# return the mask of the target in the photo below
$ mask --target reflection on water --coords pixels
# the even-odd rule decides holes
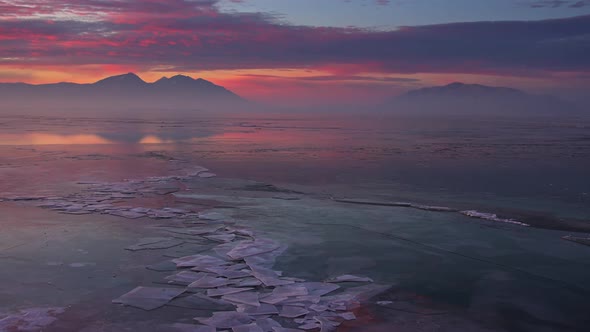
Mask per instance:
[[[0,144],[3,145],[79,145],[90,144],[88,145],[97,144],[113,144],[114,142],[97,135],[89,134],[81,134],[65,135],[42,133],[26,133],[24,134],[0,134]]]

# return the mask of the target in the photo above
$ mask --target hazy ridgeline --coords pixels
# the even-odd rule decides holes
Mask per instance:
[[[384,100],[370,100],[363,107],[341,104],[302,107],[281,103],[268,105],[246,100],[230,90],[206,80],[180,75],[169,78],[164,77],[154,83],[147,83],[135,74],[130,73],[106,78],[91,84],[62,83],[35,85],[20,83],[0,83],[0,114],[7,115],[80,116],[103,117],[169,117],[211,115],[239,115],[246,116],[256,113],[283,113],[342,114],[346,113],[385,116],[389,115],[478,117],[483,116],[517,117],[544,116],[578,116],[587,114],[587,108],[549,95],[537,95],[506,87],[492,87],[474,84],[453,83],[445,86],[422,88]]]

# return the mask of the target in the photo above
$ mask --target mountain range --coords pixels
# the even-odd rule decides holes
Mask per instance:
[[[183,75],[162,78],[152,83],[146,82],[134,73],[112,76],[90,84],[60,83],[35,85],[23,83],[0,83],[0,112],[5,113],[12,111],[54,112],[58,110],[86,110],[104,113],[110,113],[128,110],[163,112],[192,111],[196,109],[209,109],[213,111],[231,110],[238,111],[258,107],[242,98],[228,89],[201,78],[196,79]],[[392,98],[379,106],[379,110],[390,113],[425,114],[448,114],[469,115],[486,114],[505,115],[552,114],[581,110],[577,106],[552,96],[531,94],[516,89],[455,82],[444,86],[420,88]]]
[[[530,94],[520,90],[506,87],[494,87],[477,84],[467,84],[456,82],[447,85],[417,89],[390,99],[382,105],[383,109],[392,112],[400,112],[418,114],[430,113],[445,114],[484,114],[513,115],[537,113],[549,113],[579,111],[578,106],[553,96]]]
[[[159,107],[174,108],[195,108],[216,106],[239,105],[245,105],[247,101],[226,88],[200,78],[194,79],[188,76],[178,75],[169,78],[164,77],[152,83],[146,82],[134,73],[125,74],[109,77],[90,84],[60,83],[35,85],[23,83],[0,83],[0,98],[2,98],[2,107],[26,108],[30,106],[41,107],[82,107],[86,108],[115,107],[137,108],[146,107],[155,108]]]

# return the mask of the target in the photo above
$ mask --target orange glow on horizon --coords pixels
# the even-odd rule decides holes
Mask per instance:
[[[409,90],[426,86],[444,85],[452,82],[477,83],[488,85],[507,86],[524,89],[539,90],[555,84],[554,78],[564,76],[558,73],[546,78],[532,77],[516,77],[476,74],[434,74],[430,73],[402,74],[371,72],[360,72],[357,68],[351,73],[349,68],[340,73],[332,68],[303,69],[295,68],[216,70],[186,72],[181,73],[158,68],[154,70],[147,70],[128,65],[88,65],[56,66],[37,65],[18,67],[3,65],[0,58],[0,82],[21,82],[33,84],[42,84],[62,82],[83,83],[93,83],[106,77],[130,72],[134,72],[147,82],[153,82],[163,77],[171,77],[178,74],[205,79],[222,86],[247,99],[264,102],[314,102],[319,101],[356,102],[361,103],[389,98]],[[387,79],[400,79],[400,81],[387,81]],[[403,79],[416,80],[404,82]]]

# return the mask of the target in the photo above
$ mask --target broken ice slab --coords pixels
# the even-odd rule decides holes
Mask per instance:
[[[218,242],[230,242],[234,240],[236,236],[235,235],[235,234],[215,234],[211,235],[205,235],[204,237],[210,240]]]
[[[305,309],[304,307],[294,306],[282,306],[281,310],[279,315],[282,317],[289,318],[294,318],[303,316],[309,313],[309,310]]]
[[[562,239],[569,241],[578,243],[584,245],[590,246],[590,237],[579,237],[568,235],[564,236],[563,235]]]
[[[298,296],[289,298],[285,301],[281,303],[287,305],[302,306],[307,306],[311,303],[315,304],[320,302],[320,296],[310,295],[305,295],[301,296]]]
[[[42,331],[57,320],[57,316],[65,312],[65,308],[53,307],[55,308],[34,308],[22,309],[15,313],[0,314],[0,331]]]
[[[222,296],[222,299],[233,303],[250,305],[253,306],[260,306],[259,298],[259,294],[256,292],[240,292],[242,293],[238,293],[226,295]]]
[[[336,322],[328,318],[324,317],[317,317],[315,318],[320,325],[320,332],[327,332],[336,330],[336,328],[341,324],[338,322]]]
[[[336,277],[327,280],[325,281],[331,283],[350,282],[372,282],[374,281],[370,278],[366,277],[362,277],[351,275],[343,275]]]
[[[242,259],[249,256],[257,255],[273,251],[280,248],[280,245],[276,242],[272,240],[268,239],[257,239],[253,241],[243,241],[237,244],[232,250],[226,254],[233,259]]]
[[[278,322],[270,318],[257,318],[256,320],[256,324],[263,329],[264,332],[272,332],[274,327],[283,327]]]
[[[138,207],[134,207],[136,208],[131,208],[129,211],[137,213],[141,213],[145,214],[151,211],[152,210],[148,208]]]
[[[232,227],[228,227],[228,231],[232,232],[239,235],[247,237],[254,237],[254,232],[250,230],[242,228]]]
[[[416,204],[412,204],[411,207],[418,209],[429,211],[440,212],[456,212],[459,210],[451,208],[440,206],[432,206]]]
[[[300,284],[301,285],[307,288],[308,292],[309,295],[322,296],[332,292],[340,288],[340,286],[334,284],[318,282],[305,282]]]
[[[200,172],[199,174],[198,172],[198,177],[203,178],[209,178],[216,177],[216,174],[215,173],[207,172]]]
[[[313,322],[311,322],[305,323],[299,326],[299,329],[304,330],[312,330],[319,329],[321,326],[319,322],[315,321]]]
[[[252,266],[254,265],[263,267],[270,268],[275,264],[276,258],[282,254],[287,248],[287,245],[282,245],[277,249],[266,253],[245,257],[244,260],[247,265]]]
[[[198,213],[198,217],[199,219],[216,221],[226,219],[228,219],[229,218],[225,215],[219,212],[211,211],[207,212],[200,212]]]
[[[264,330],[255,323],[252,323],[250,324],[238,326],[233,327],[232,330],[234,332],[265,332]]]
[[[288,285],[277,287],[273,290],[272,294],[276,296],[284,297],[288,297],[306,295],[308,294],[308,290],[304,285],[296,284],[290,284],[292,285]]]
[[[238,312],[242,312],[248,314],[252,316],[277,315],[279,312],[276,306],[269,304],[261,303],[260,306],[254,306],[241,304],[237,305],[237,310]]]
[[[204,255],[198,254],[196,255],[186,256],[178,258],[171,260],[179,267],[210,267],[221,266],[229,264],[229,262],[215,257]]]
[[[67,210],[59,212],[63,214],[80,215],[85,215],[93,213],[91,211],[81,210]]]
[[[185,289],[170,288],[142,287],[140,286],[125,294],[117,299],[116,299],[111,302],[126,305],[146,310],[152,310],[163,306],[178,296],[184,293]]]
[[[165,279],[170,283],[187,286],[201,278],[207,274],[198,272],[191,271],[182,271],[178,273],[167,277]]]
[[[273,332],[303,332],[302,330],[298,329],[287,328],[281,327],[273,327]]]
[[[329,309],[327,305],[317,304],[313,304],[309,306],[309,310],[310,309],[316,312],[323,312]]]
[[[198,321],[203,324],[214,327],[220,329],[226,329],[249,324],[255,320],[252,317],[246,314],[233,311],[226,312],[214,312],[211,318],[194,318]]]
[[[171,228],[173,227],[165,228],[167,227],[161,228],[169,232],[174,233],[194,236],[214,233],[224,227],[222,226],[209,226],[205,227],[195,227],[189,228],[177,227]]]
[[[170,238],[162,238],[157,237],[153,238],[147,238],[141,239],[139,243],[133,245],[124,249],[132,251],[148,250],[165,249],[175,247],[180,245],[184,243],[184,241],[178,239]]]
[[[215,288],[225,286],[229,284],[229,279],[220,277],[215,277],[210,275],[206,275],[188,285],[189,288]]]
[[[196,176],[200,173],[204,172],[208,172],[210,170],[206,168],[201,166],[195,166],[194,168],[186,173],[188,177],[189,176]]]
[[[248,271],[243,271],[225,268],[223,267],[206,267],[204,268],[205,272],[209,272],[231,279],[236,279],[250,277],[252,272]]]
[[[150,218],[159,219],[170,219],[175,217],[176,215],[173,213],[168,212],[160,210],[151,210],[148,214],[148,215]]]
[[[253,265],[251,267],[253,276],[262,282],[266,286],[280,286],[295,283],[292,281],[279,279],[279,274],[275,271],[262,267]]]
[[[323,303],[327,303],[331,310],[350,310],[359,306],[361,302],[365,302],[374,297],[388,290],[392,287],[391,285],[371,284],[362,286],[349,288],[342,293],[335,295],[331,295],[322,297]]]
[[[269,304],[279,304],[289,299],[287,298],[289,297],[273,294],[271,293],[261,298],[260,301],[261,302]]]
[[[170,331],[179,332],[216,332],[216,328],[209,326],[202,325],[188,324],[176,323],[172,325],[171,324]]]
[[[235,280],[231,280],[232,282],[230,285],[237,287],[255,287],[261,285],[262,283],[261,281],[255,278],[245,278],[243,279]]]
[[[341,318],[348,321],[351,320],[355,320],[356,318],[355,314],[352,312],[344,312],[346,313],[342,313],[336,314],[336,315]]]
[[[221,300],[214,299],[202,294],[196,294],[183,297],[178,297],[167,304],[170,306],[185,308],[198,310],[217,311],[230,311],[235,310],[235,305],[231,303]]]
[[[208,289],[207,292],[207,296],[213,297],[216,296],[221,296],[226,295],[243,292],[246,291],[254,289],[252,288],[241,288],[223,287],[219,287],[221,288],[212,289]]]
[[[136,219],[141,218],[146,216],[145,214],[128,211],[114,210],[115,211],[110,211],[109,214],[129,219]]]

